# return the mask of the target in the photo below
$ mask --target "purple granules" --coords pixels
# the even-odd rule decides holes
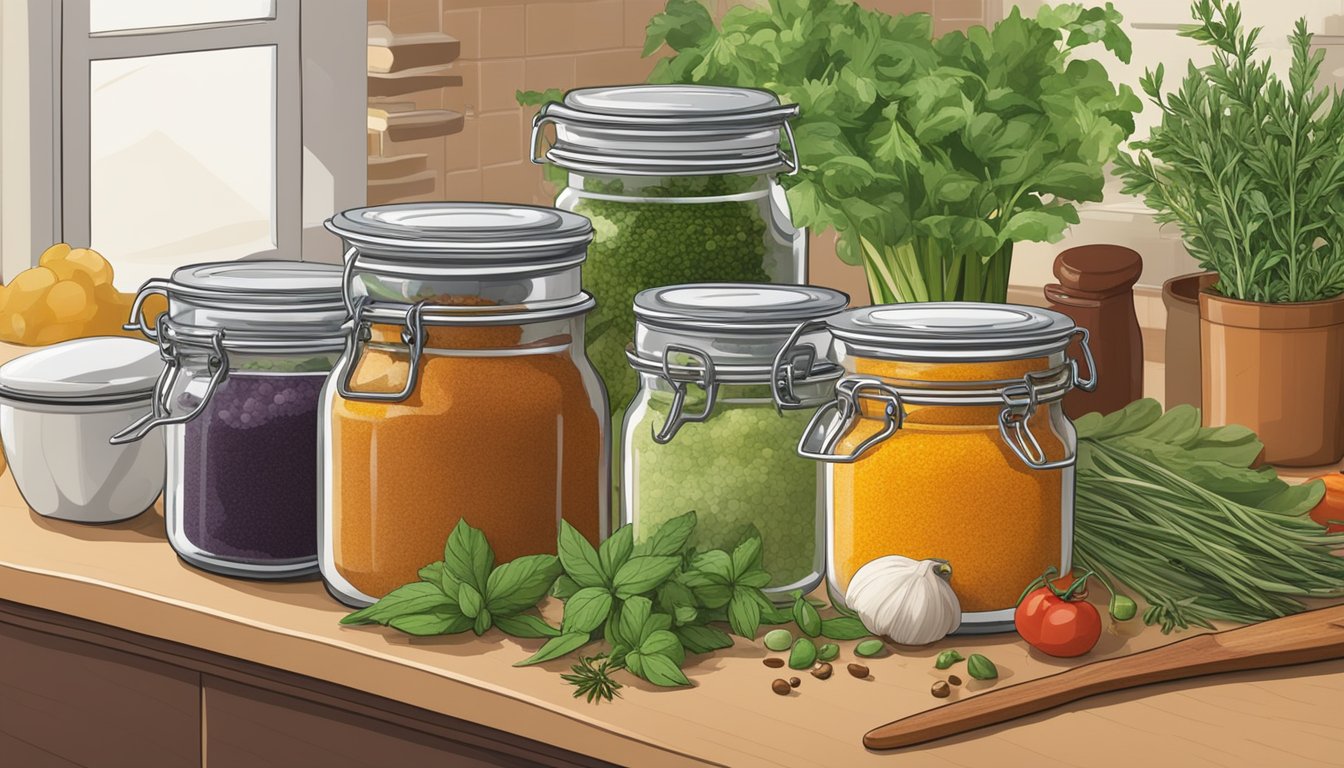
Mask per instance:
[[[231,373],[221,384],[202,413],[185,425],[182,462],[183,478],[182,529],[188,541],[207,555],[222,559],[263,563],[316,557],[318,459],[317,455],[318,399],[326,374],[287,375]]]

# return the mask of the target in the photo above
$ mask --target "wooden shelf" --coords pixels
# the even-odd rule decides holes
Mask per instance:
[[[382,133],[386,139],[394,142],[436,137],[449,135],[461,131],[464,125],[464,114],[455,111],[443,109],[425,110],[391,111],[379,106],[369,106],[368,111],[368,131]]]
[[[368,157],[368,179],[370,183],[378,181],[393,181],[428,170],[427,165],[428,154],[416,153],[388,157],[372,156]]]
[[[385,180],[376,180],[370,179],[367,185],[367,205],[379,205],[401,201],[416,196],[427,195],[435,191],[438,176],[432,169],[401,177]]]
[[[381,97],[396,96],[435,88],[461,86],[464,80],[448,66],[432,66],[405,70],[389,74],[369,73],[368,78],[368,96],[373,97]]]
[[[455,60],[460,55],[461,45],[457,39],[446,34],[430,33],[407,35],[394,34],[385,24],[370,24],[368,31],[368,73],[372,75],[394,73],[417,68],[443,66]]]

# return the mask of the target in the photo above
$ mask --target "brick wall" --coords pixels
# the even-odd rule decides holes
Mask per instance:
[[[423,109],[450,109],[465,115],[461,129],[451,135],[370,147],[381,154],[425,153],[434,176],[434,188],[396,199],[482,200],[548,203],[553,199],[541,180],[540,168],[526,158],[533,109],[518,108],[514,91],[643,82],[658,57],[640,58],[646,24],[665,4],[665,0],[368,0],[370,22],[385,23],[396,34],[443,32],[461,41],[460,56],[452,66],[462,83],[394,97]],[[983,0],[859,0],[864,5],[890,13],[932,13],[936,33],[994,21],[1002,4]],[[829,237],[813,238],[812,282],[841,288],[859,300],[867,296],[861,270],[838,263]],[[710,0],[718,14],[745,0]]]

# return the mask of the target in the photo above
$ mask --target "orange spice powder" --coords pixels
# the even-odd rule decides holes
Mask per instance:
[[[1013,607],[1023,588],[1050,566],[1060,566],[1062,526],[1062,471],[1038,471],[1025,465],[999,435],[997,406],[907,406],[904,426],[852,464],[833,464],[833,578],[843,591],[859,567],[883,555],[901,555],[917,559],[938,558],[948,560],[954,569],[951,582],[965,612],[991,611]],[[905,381],[904,386],[916,386],[918,381],[979,381],[1015,379],[1050,366],[1046,359],[954,364],[927,364],[858,359],[855,373]],[[880,406],[863,403],[864,416],[836,447],[846,453],[883,428]],[[1029,420],[1030,427],[1051,460],[1062,455],[1063,443],[1051,426],[1047,408],[1041,407]]]
[[[433,350],[504,349],[518,345],[523,332],[520,326],[428,327],[418,384],[410,398],[397,404],[335,398],[330,439],[339,464],[334,470],[333,563],[342,577],[366,595],[379,598],[398,586],[416,580],[419,567],[442,558],[444,542],[459,518],[484,531],[500,563],[527,554],[555,553],[560,518],[569,521],[594,544],[598,544],[602,485],[607,482],[600,417],[592,404],[578,368],[567,352],[498,356],[443,355]],[[361,391],[398,391],[405,383],[407,360],[403,346],[377,347],[377,343],[398,340],[400,328],[374,326],[371,344],[356,366],[351,385]]]

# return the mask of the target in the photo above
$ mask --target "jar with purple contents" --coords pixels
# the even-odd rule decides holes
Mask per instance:
[[[141,287],[128,329],[136,329],[158,342],[167,366],[159,380],[152,411],[114,437],[113,443],[137,440],[159,425],[166,429],[167,483],[164,508],[169,542],[180,557],[194,566],[224,575],[268,579],[308,575],[317,572],[318,401],[323,384],[346,339],[341,328],[347,311],[342,292],[342,270],[337,266],[292,262],[249,261],[193,265],[176,270],[169,281],[151,280]],[[143,299],[156,293],[167,296],[168,310],[151,330],[138,321]]]

